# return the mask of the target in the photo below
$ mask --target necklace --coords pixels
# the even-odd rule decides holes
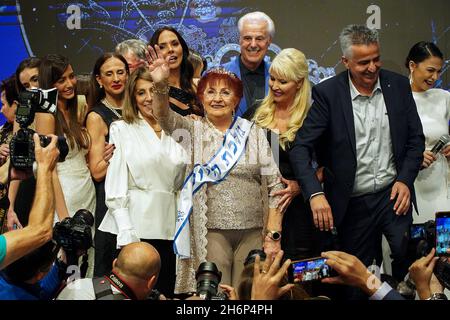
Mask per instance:
[[[120,110],[120,108],[117,108],[111,105],[111,103],[105,98],[100,101],[109,109],[109,110],[115,114],[118,119],[121,119],[122,117],[117,111],[117,109]]]

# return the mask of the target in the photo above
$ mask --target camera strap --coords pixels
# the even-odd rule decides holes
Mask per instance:
[[[110,275],[105,277],[118,291],[128,299],[133,300],[137,300],[137,299],[133,291],[126,284],[123,280],[121,280],[119,276],[112,271]]]

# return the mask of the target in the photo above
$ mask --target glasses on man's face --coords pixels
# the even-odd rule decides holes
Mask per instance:
[[[218,96],[223,99],[228,99],[232,97],[233,96],[233,92],[230,90],[226,89],[219,92],[216,92],[218,91],[211,89],[209,89],[205,91],[204,96],[209,99],[213,99],[217,97]]]

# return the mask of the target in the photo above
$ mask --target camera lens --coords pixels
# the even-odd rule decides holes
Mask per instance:
[[[219,282],[220,284],[222,274],[218,269],[215,263],[211,262],[204,262],[200,264],[200,265],[196,273],[197,287],[197,295],[201,298],[209,301],[212,297],[217,295],[218,288]]]

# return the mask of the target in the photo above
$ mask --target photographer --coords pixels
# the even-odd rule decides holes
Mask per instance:
[[[381,282],[375,275],[371,273],[363,263],[356,257],[347,253],[338,251],[322,252],[322,257],[327,258],[326,263],[337,272],[340,276],[323,279],[323,283],[347,285],[357,287],[367,294],[371,300],[406,300],[386,282]],[[437,284],[438,280],[432,277],[434,266],[437,260],[434,256],[436,249],[432,249],[428,255],[417,260],[409,267],[410,276],[416,284],[417,292],[420,299],[435,299],[431,293],[432,290],[437,290],[432,293],[442,293],[443,287]]]
[[[67,266],[65,261],[59,260],[55,263],[58,246],[53,241],[49,241],[42,246],[11,264],[0,273],[0,300],[50,300],[54,298],[57,292],[66,276],[66,272]]]
[[[57,136],[51,135],[51,143],[45,148],[41,147],[38,135],[35,133],[33,137],[35,145],[35,157],[37,165],[37,178],[36,193],[30,213],[29,223],[24,229],[10,231],[0,236],[0,270],[4,268],[8,265],[49,241],[52,237],[52,228],[54,209],[54,197],[52,179],[52,174],[55,168],[59,153],[56,146]]]
[[[73,282],[70,282],[58,296],[56,300],[120,300],[124,299],[137,300],[147,300],[157,280],[161,266],[161,261],[158,251],[151,245],[145,242],[136,242],[124,246],[120,252],[118,258],[113,261],[113,268],[111,273],[101,278],[91,278],[78,279]]]

